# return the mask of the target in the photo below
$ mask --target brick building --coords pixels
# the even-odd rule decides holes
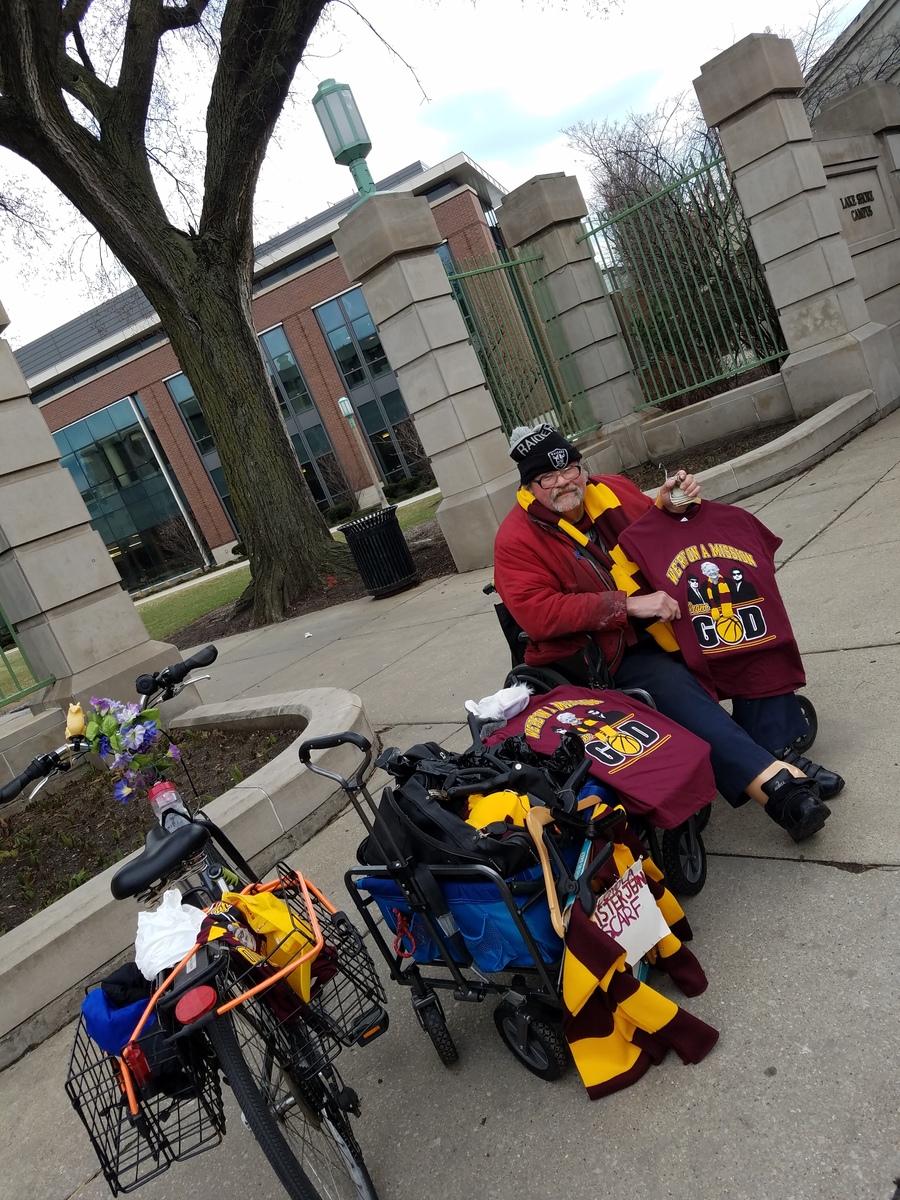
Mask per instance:
[[[70,470],[128,590],[138,591],[212,561],[227,561],[237,536],[226,483],[203,413],[151,306],[136,287],[17,350],[16,357],[60,450],[62,464]],[[414,426],[358,284],[346,276],[331,236],[357,197],[352,196],[256,248],[253,319],[297,457],[320,509],[335,517],[370,491],[373,466],[388,489],[428,472]],[[437,252],[446,259],[489,253],[499,243],[493,214],[503,190],[463,153],[431,169],[418,161],[377,184],[379,191],[406,191],[428,199],[444,242]],[[337,401],[348,396],[372,455],[367,463]]]

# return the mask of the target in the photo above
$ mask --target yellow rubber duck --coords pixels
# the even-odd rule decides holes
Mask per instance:
[[[86,720],[80,703],[69,703],[67,719],[65,730],[65,736],[67,740],[75,737],[84,736],[86,728]]]

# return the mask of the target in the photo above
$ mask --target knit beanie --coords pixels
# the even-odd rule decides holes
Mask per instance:
[[[579,450],[550,425],[543,423],[533,428],[517,427],[510,436],[510,456],[518,467],[522,486],[526,485],[539,476],[548,472],[561,470],[570,464],[579,462],[582,456]]]

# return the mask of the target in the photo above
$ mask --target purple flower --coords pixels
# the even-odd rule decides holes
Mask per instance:
[[[173,743],[169,745],[167,756],[179,762],[181,758],[181,753],[177,745]]]
[[[110,766],[113,771],[128,766],[132,758],[132,754],[121,752],[116,754]]]
[[[133,790],[124,780],[118,780],[114,786],[114,798],[121,803],[127,803],[130,796]]]
[[[111,747],[109,739],[105,734],[100,734],[98,741],[98,746],[97,751],[100,756],[105,759],[111,754]]]

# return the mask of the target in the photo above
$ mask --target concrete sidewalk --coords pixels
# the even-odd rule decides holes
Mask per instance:
[[[536,1199],[564,1194],[572,1200],[664,1195],[674,1200],[889,1200],[900,1165],[897,1073],[900,1027],[897,990],[900,807],[896,798],[900,640],[900,413],[895,413],[806,474],[743,502],[783,538],[778,578],[801,645],[821,726],[814,756],[846,775],[848,785],[823,832],[798,848],[753,805],[735,812],[719,804],[705,836],[711,862],[707,887],[687,908],[710,989],[685,1006],[721,1029],[721,1043],[703,1064],[687,1069],[673,1056],[627,1091],[591,1105],[573,1071],[551,1086],[526,1073],[501,1044],[487,1006],[445,1005],[462,1059],[451,1071],[442,1068],[411,1014],[408,996],[390,990],[391,1031],[365,1051],[344,1055],[341,1065],[364,1099],[357,1129],[382,1200]],[[212,680],[200,685],[204,702],[329,684],[357,692],[386,744],[436,740],[458,749],[468,742],[462,702],[497,690],[509,665],[506,647],[482,587],[489,570],[433,581],[385,601],[362,600],[222,641]],[[0,1075],[0,1196],[16,1200],[92,1200],[108,1193],[62,1090],[71,1031],[64,1031]],[[235,1121],[223,1147],[177,1167],[140,1191],[147,1200],[232,1195],[278,1196],[250,1137]],[[345,814],[303,848],[297,863],[342,903],[343,877],[362,831],[354,814]]]

